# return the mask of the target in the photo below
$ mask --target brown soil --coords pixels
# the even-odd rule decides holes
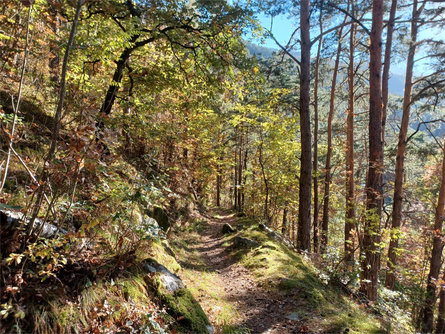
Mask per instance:
[[[246,328],[252,333],[304,333],[306,329],[301,321],[290,320],[286,319],[287,315],[295,311],[297,306],[297,299],[295,295],[291,294],[284,295],[283,293],[267,290],[258,284],[254,276],[244,267],[237,262],[229,253],[227,248],[223,246],[224,240],[221,230],[224,223],[232,223],[237,219],[232,215],[223,215],[225,216],[210,217],[209,223],[202,235],[200,242],[193,247],[203,258],[209,270],[217,274],[218,279],[216,283],[224,288],[226,300],[235,308],[239,315],[238,324],[240,328]],[[215,314],[208,312],[211,321],[215,318]]]

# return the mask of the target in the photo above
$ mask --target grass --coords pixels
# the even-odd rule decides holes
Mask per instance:
[[[99,282],[84,289],[76,299],[69,300],[64,294],[49,296],[43,304],[30,307],[34,324],[33,333],[75,333],[91,331],[102,328],[106,328],[110,330],[119,330],[128,320],[143,327],[146,322],[145,315],[154,307],[149,290],[145,281],[143,272],[136,270],[129,276],[109,282]]]

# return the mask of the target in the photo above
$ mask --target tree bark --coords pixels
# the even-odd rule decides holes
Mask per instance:
[[[370,87],[369,110],[369,164],[366,188],[367,201],[366,204],[366,213],[363,244],[364,248],[364,258],[362,262],[362,269],[361,292],[365,294],[369,300],[374,301],[377,299],[377,285],[378,271],[380,259],[380,223],[382,208],[382,164],[383,160],[382,127],[381,67],[382,59],[381,55],[382,51],[381,40],[383,25],[383,0],[373,0],[372,17],[372,27],[370,37],[370,77],[369,81]]]
[[[352,23],[350,35],[349,55],[348,74],[348,99],[347,122],[347,138],[346,161],[346,199],[345,234],[345,241],[344,245],[345,253],[345,261],[346,265],[352,268],[354,261],[354,239],[353,234],[356,217],[355,212],[355,193],[354,170],[354,100],[355,96],[354,91],[354,63],[355,41],[355,36],[357,27],[357,23]]]
[[[109,87],[106,94],[105,98],[100,110],[100,113],[107,115],[110,114],[119,90],[120,85],[122,81],[124,71],[127,63],[134,49],[133,47],[129,48],[125,48],[119,59],[116,63],[116,67],[115,71],[113,75],[112,82]],[[131,38],[130,43],[133,44],[136,40],[140,36],[136,35]]]
[[[417,0],[414,0],[411,24],[411,38],[406,68],[404,95],[402,111],[402,119],[399,134],[396,158],[393,205],[392,216],[391,237],[388,252],[388,260],[386,277],[385,282],[385,286],[390,289],[394,288],[396,278],[395,273],[395,269],[397,262],[397,250],[399,242],[399,230],[401,225],[402,219],[403,191],[404,165],[408,132],[411,101],[414,59],[416,50],[418,25],[417,24],[417,19],[420,14],[417,9]]]
[[[397,5],[397,0],[392,0],[391,5],[390,12],[387,29],[385,48],[384,59],[384,63],[382,77],[382,100],[383,104],[382,117],[382,142],[385,143],[385,130],[387,114],[387,108],[389,92],[388,86],[389,82],[390,63],[391,59],[392,44],[392,40],[394,28],[394,23]]]
[[[48,165],[50,164],[54,157],[56,150],[57,143],[60,130],[62,113],[66,91],[66,76],[68,68],[68,62],[71,49],[75,37],[80,14],[84,1],[85,0],[78,0],[74,20],[71,29],[64,57],[62,66],[61,79],[59,91],[58,102],[55,115],[54,116],[54,125],[50,147],[46,157],[40,179],[40,183],[45,183],[48,175]],[[44,198],[44,185],[41,185],[37,191],[36,202],[35,202],[31,218],[27,228],[27,240],[33,232],[34,227],[34,223],[39,213],[43,198]]]
[[[217,207],[220,207],[221,205],[221,195],[222,177],[222,158],[221,155],[218,159],[217,171],[216,182],[216,203]]]
[[[242,155],[243,147],[243,128],[241,125],[239,136],[239,146],[238,155],[239,153],[238,162],[238,179],[237,181],[238,185],[238,189],[237,204],[238,212],[242,212],[242,199],[243,187],[242,183],[243,165],[243,159]]]
[[[244,150],[244,154],[243,167],[244,171],[247,171],[248,157],[249,150],[248,149],[249,142],[248,141],[249,137],[248,136],[249,134],[248,127],[246,127],[245,136]],[[244,212],[245,204],[245,194],[244,187],[247,181],[247,175],[245,174],[242,179],[243,188],[241,202],[241,207],[243,212]]]
[[[285,237],[287,232],[287,218],[288,206],[287,208],[288,203],[286,201],[283,211],[282,227],[281,232],[282,236]]]
[[[442,227],[444,218],[445,192],[445,147],[444,149],[444,155],[442,163],[442,171],[441,175],[442,177],[438,200],[435,215],[435,220],[433,234],[433,247],[430,262],[430,268],[427,280],[426,296],[423,311],[422,323],[421,326],[422,332],[432,332],[433,329],[434,309],[437,297],[436,295],[437,283],[442,263],[442,253],[444,245]],[[445,146],[445,139],[444,144]]]
[[[314,148],[313,157],[313,189],[314,193],[313,198],[313,203],[314,207],[313,212],[313,249],[316,254],[319,250],[319,203],[318,180],[318,129],[319,125],[318,112],[318,98],[319,76],[319,72],[321,49],[323,41],[323,38],[321,37],[318,44],[317,53],[315,64],[314,93],[314,139],[313,150]],[[322,15],[322,9],[320,9],[320,17],[319,24],[320,34],[324,33],[323,32]]]
[[[343,25],[342,25],[338,33],[339,38],[333,72],[331,85],[330,100],[327,129],[327,154],[325,168],[324,196],[323,205],[322,227],[321,238],[321,253],[325,253],[327,248],[328,242],[329,213],[330,195],[331,173],[331,163],[333,147],[332,146],[332,125],[334,113],[337,77],[342,46],[342,41]],[[343,24],[345,24],[347,17],[346,15]]]
[[[269,185],[264,166],[263,157],[263,137],[261,132],[260,135],[260,139],[261,141],[259,149],[259,162],[261,169],[263,179],[265,187],[265,192],[264,213],[264,217],[267,223],[269,223],[270,219],[269,214],[269,205],[268,207],[269,199]]]
[[[238,170],[237,166],[238,162],[238,158],[237,149],[236,145],[238,144],[238,128],[236,128],[235,131],[235,139],[234,158],[234,193],[233,191],[234,199],[234,208],[236,212],[238,208],[237,207],[238,201],[237,203],[238,193],[238,188],[237,184],[238,180]]]
[[[311,207],[311,194],[312,166],[310,116],[310,53],[311,49],[310,32],[310,25],[309,20],[310,16],[309,9],[309,0],[301,0],[300,5],[300,30],[301,34],[300,38],[301,50],[300,81],[300,123],[301,145],[301,163],[300,174],[299,197],[298,229],[297,244],[297,249],[310,251]]]

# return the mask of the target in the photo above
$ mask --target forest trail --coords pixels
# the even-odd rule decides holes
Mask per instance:
[[[206,266],[206,270],[215,274],[211,284],[220,285],[224,291],[224,299],[233,306],[238,316],[236,323],[240,333],[299,333],[306,330],[304,325],[299,320],[291,320],[287,318],[296,309],[298,297],[291,293],[286,294],[267,290],[258,284],[253,275],[230,255],[221,230],[225,223],[233,224],[237,219],[234,215],[226,213],[222,215],[209,215],[209,221],[201,235],[199,242],[190,247],[201,256]],[[212,307],[207,302],[205,294],[200,301],[213,324],[218,315],[206,308]]]

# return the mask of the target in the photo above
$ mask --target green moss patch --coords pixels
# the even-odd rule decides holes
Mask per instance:
[[[231,239],[237,236],[245,237],[257,241],[261,246],[249,251],[232,250],[232,255],[239,259],[246,268],[250,269],[262,286],[285,295],[290,293],[294,294],[298,305],[296,311],[305,322],[309,328],[324,332],[343,332],[347,329],[349,333],[386,333],[387,331],[382,327],[380,319],[370,314],[367,310],[348,298],[341,290],[323,281],[321,274],[312,264],[309,259],[305,258],[283,244],[270,238],[255,226],[251,226],[227,238],[225,245],[230,245]]]
[[[187,288],[181,288],[172,293],[166,290],[163,286],[161,281],[158,276],[155,280],[157,287],[157,294],[168,307],[171,315],[175,317],[179,324],[188,330],[190,330],[194,333],[208,333],[208,327],[210,323],[202,308]]]

